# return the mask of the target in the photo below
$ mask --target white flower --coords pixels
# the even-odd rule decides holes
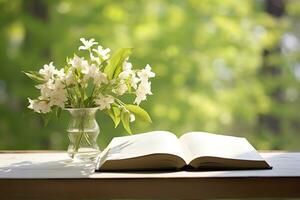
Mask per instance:
[[[142,101],[146,100],[146,95],[142,94],[143,95],[138,95],[138,94],[137,92],[137,96],[134,102],[135,104],[139,105],[141,102]]]
[[[137,89],[137,85],[140,81],[140,79],[135,76],[137,75],[133,74],[131,77],[130,84],[131,82],[131,87],[134,87],[132,88]]]
[[[125,61],[123,64],[123,70],[126,71],[132,71],[132,63],[130,62]]]
[[[54,80],[56,81],[50,81],[47,83],[49,88],[52,90],[58,90],[66,88],[65,87],[63,83],[64,82],[62,82],[58,79]]]
[[[145,69],[140,70],[137,74],[138,76],[141,80],[142,81],[148,81],[149,78],[155,77],[155,73],[151,71],[151,68],[149,64],[147,64],[145,68]]]
[[[94,83],[96,86],[100,86],[102,83],[107,84],[108,82],[107,76],[106,74],[101,72],[100,70],[97,74],[95,74],[93,78],[94,78]]]
[[[98,86],[103,83],[107,84],[108,82],[108,80],[106,74],[102,73],[99,69],[95,64],[91,64],[93,65],[86,66],[82,71],[82,72],[84,75],[84,79],[87,80],[91,78],[94,80],[94,84],[97,86]]]
[[[55,80],[51,79],[49,81],[43,84],[35,86],[39,89],[40,89],[41,95],[39,98],[40,101],[49,101],[49,105],[50,107],[56,105],[62,108],[64,107],[65,103],[67,100],[67,93],[64,84],[58,79]]]
[[[50,103],[49,101],[50,106],[54,106],[54,105],[58,106],[62,108],[64,108],[65,103],[67,100],[67,93],[65,89],[63,89],[57,88],[59,89],[52,90],[52,92],[50,94]]]
[[[32,100],[29,98],[28,98],[30,105],[27,107],[33,110],[38,113],[47,113],[51,111],[50,106],[47,101],[43,100]]]
[[[95,104],[98,105],[100,110],[109,109],[111,108],[111,104],[114,103],[114,99],[111,95],[107,95],[105,96],[101,95],[96,99],[95,100]]]
[[[135,120],[135,115],[134,114],[130,114],[130,122],[136,121]]]
[[[100,56],[103,60],[107,60],[110,56],[109,53],[111,50],[109,48],[103,49],[103,47],[99,45],[97,48],[98,49],[94,49],[92,50],[98,54],[98,56]]]
[[[41,74],[44,78],[47,81],[52,78],[53,78],[53,76],[56,72],[57,71],[54,65],[53,66],[53,62],[50,62],[49,65],[47,64],[44,65],[42,69],[39,70],[39,74]]]
[[[36,112],[41,112],[36,108],[38,108],[37,105],[38,100],[33,100],[29,98],[28,99],[29,103],[28,108],[29,108],[35,111]]]
[[[73,58],[68,60],[68,64],[69,64],[74,68],[79,69],[84,67],[88,65],[88,61],[83,58],[79,57],[76,55],[75,54]]]
[[[89,40],[87,40],[84,38],[80,38],[80,41],[84,44],[78,48],[80,49],[78,50],[86,50],[90,49],[93,45],[98,44],[97,41],[96,43],[94,38],[93,38]]]
[[[69,86],[76,83],[75,76],[74,78],[73,71],[71,70],[69,70],[66,75],[65,79],[67,87],[68,86]]]
[[[94,56],[93,53],[90,53],[90,57],[91,61],[93,61],[97,63],[99,66],[101,63],[101,62],[99,58],[99,57]]]
[[[51,91],[51,85],[53,84],[53,80],[51,78],[50,80],[43,84],[37,85],[36,88],[39,89],[41,94],[40,99],[48,99],[50,95]]]
[[[138,105],[141,103],[139,102],[146,100],[147,96],[148,95],[152,95],[151,88],[151,82],[147,81],[149,80],[149,78],[155,77],[155,73],[151,71],[151,69],[150,65],[147,64],[145,68],[145,69],[140,70],[137,74],[140,79],[140,83],[136,90],[136,98],[134,102],[135,103]]]
[[[122,79],[127,79],[129,76],[134,74],[133,70],[132,69],[132,64],[129,62],[125,61],[123,64],[123,71],[119,74],[119,78]]]
[[[119,85],[116,89],[115,91],[117,93],[115,94],[122,95],[128,90],[128,88],[124,80],[121,80]]]
[[[124,80],[130,78],[130,83],[131,87],[134,87],[132,88],[137,89],[137,85],[140,80],[140,79],[136,77],[136,73],[132,70],[132,63],[125,61],[123,64],[123,71],[119,74],[119,78],[122,80]]]
[[[64,81],[65,79],[66,74],[65,73],[63,68],[59,70],[54,71],[56,72],[55,73],[60,81]]]
[[[141,102],[142,101],[146,100],[147,96],[148,95],[152,95],[151,88],[151,82],[142,81],[139,85],[136,91],[136,98],[134,102],[134,104],[135,102],[138,106]]]
[[[49,65],[47,64],[44,65],[42,69],[39,70],[39,74],[41,74],[47,82],[52,79],[56,78],[56,77],[62,81],[64,80],[65,76],[64,69],[57,70],[53,64],[53,62],[50,62]]]
[[[119,78],[122,80],[126,79],[130,76],[130,72],[128,71],[123,71],[119,74]]]
[[[81,72],[85,75],[85,80],[88,80],[89,78],[93,78],[95,74],[99,73],[99,71],[98,67],[94,64],[90,65],[87,65],[83,68]]]
[[[53,106],[63,108],[66,106],[76,107],[81,106],[97,106],[102,110],[109,109],[113,106],[118,106],[123,107],[123,103],[116,98],[129,92],[130,93],[135,92],[136,97],[134,101],[135,104],[139,104],[143,101],[146,100],[148,95],[152,95],[151,88],[151,83],[148,79],[155,77],[155,73],[151,71],[151,67],[148,63],[143,70],[134,70],[132,63],[126,58],[122,65],[122,69],[117,72],[119,76],[109,77],[104,71],[102,67],[105,67],[107,63],[111,62],[110,57],[111,50],[109,48],[105,48],[98,44],[93,38],[88,40],[84,38],[80,38],[81,43],[78,49],[81,50],[86,50],[87,53],[85,57],[80,57],[75,54],[71,59],[67,58],[67,65],[65,68],[58,70],[53,64],[53,62],[46,64],[38,72],[44,83],[36,86],[40,91],[40,96],[34,100],[30,99],[28,108],[32,109],[36,112],[41,113],[45,113],[50,112]],[[130,122],[135,121],[135,115],[124,108],[130,117]],[[90,84],[93,88],[93,91],[91,95],[90,90]],[[92,101],[84,101],[87,99]]]

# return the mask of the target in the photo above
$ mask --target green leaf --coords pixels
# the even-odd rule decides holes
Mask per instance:
[[[95,88],[95,85],[93,79],[89,79],[87,83],[88,83],[86,89],[86,94],[88,97],[91,96]]]
[[[51,113],[47,113],[42,115],[44,124],[44,127],[46,127],[49,123],[52,117],[53,113],[54,112],[49,112]]]
[[[85,108],[86,107],[93,107],[93,98],[91,96],[87,97],[84,101]]]
[[[106,110],[106,112],[110,117],[113,121],[115,121],[114,116],[114,114],[112,110],[110,109],[108,110]]]
[[[87,107],[91,107],[93,103],[94,98],[93,95],[95,88],[95,87],[94,83],[92,79],[89,79],[88,82],[87,86],[85,90],[85,96],[84,105]]]
[[[29,72],[22,71],[23,73],[31,79],[39,83],[43,83],[44,82],[44,78],[37,72],[33,71],[27,71]]]
[[[114,122],[115,126],[115,128],[118,126],[121,120],[121,112],[119,108],[117,107],[112,107],[111,109],[107,110],[107,113]]]
[[[125,106],[126,108],[127,109],[131,112],[135,114],[135,116],[143,120],[144,121],[152,123],[152,121],[149,115],[145,110],[140,107],[136,105],[135,105],[130,104]]]
[[[58,107],[56,109],[56,117],[59,118],[60,118],[62,112],[62,108]]]
[[[112,107],[113,113],[114,113],[115,121],[114,119],[115,127],[116,128],[118,126],[121,120],[121,110],[117,107]]]
[[[132,90],[131,88],[132,88],[130,79],[127,79],[125,82],[128,89],[129,94]]]
[[[133,48],[121,48],[123,49],[119,49],[116,53],[114,53],[109,61],[108,65],[105,67],[104,72],[107,75],[109,79],[111,79],[118,76],[121,72],[122,70],[122,66],[126,58],[128,58],[131,53],[132,49]]]
[[[122,112],[121,115],[121,119],[124,129],[130,134],[132,134],[130,127],[130,113],[128,112]]]

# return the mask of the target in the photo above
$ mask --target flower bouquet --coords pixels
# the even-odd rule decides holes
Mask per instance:
[[[130,123],[134,121],[136,117],[151,123],[151,119],[147,112],[138,105],[143,101],[147,99],[147,95],[152,95],[150,78],[155,77],[155,73],[151,72],[151,67],[147,64],[145,68],[140,70],[134,70],[132,65],[129,61],[129,57],[132,51],[132,48],[122,48],[117,51],[111,56],[109,47],[105,49],[101,46],[93,39],[88,40],[81,38],[82,45],[77,49],[82,52],[82,57],[75,54],[72,58],[67,58],[67,62],[64,68],[58,69],[51,62],[38,71],[32,71],[24,72],[28,77],[37,82],[36,88],[40,90],[40,96],[35,99],[29,99],[29,108],[38,113],[47,115],[54,112],[58,117],[62,110],[68,110],[71,114],[71,120],[67,131],[70,141],[68,152],[72,158],[76,157],[80,159],[94,159],[99,152],[99,149],[96,140],[100,130],[95,118],[95,114],[98,109],[109,115],[113,119],[116,128],[121,123],[127,132],[131,134]],[[122,101],[122,97],[127,94],[131,94],[135,96],[133,104],[128,104]]]

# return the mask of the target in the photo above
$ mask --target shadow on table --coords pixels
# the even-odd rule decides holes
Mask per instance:
[[[93,173],[95,168],[94,163],[90,162],[89,163],[75,162],[71,160],[68,159],[64,160],[59,160],[43,162],[24,161],[12,163],[4,167],[0,167],[0,177],[3,178],[82,178],[87,177]]]

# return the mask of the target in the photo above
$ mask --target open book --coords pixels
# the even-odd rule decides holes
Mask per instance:
[[[244,138],[220,135],[202,132],[190,132],[185,134],[178,138],[172,132],[162,131],[154,131],[145,133],[128,136],[119,137],[115,137],[101,154],[97,162],[96,170],[103,171],[142,170],[149,170],[196,169],[266,169],[271,167],[259,154],[249,142]]]

